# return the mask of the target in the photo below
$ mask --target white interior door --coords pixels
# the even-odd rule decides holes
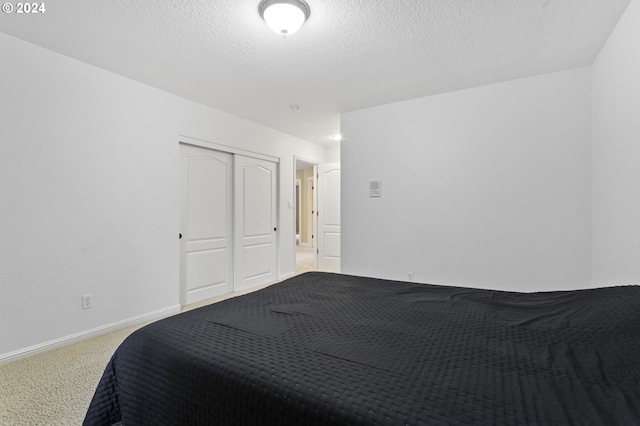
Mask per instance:
[[[277,281],[277,164],[269,161],[236,155],[235,160],[235,225],[236,229],[235,250],[235,290],[241,290]]]
[[[233,291],[233,218],[232,214],[233,158],[231,154],[188,145],[180,144],[181,192],[181,233],[180,246],[181,256],[180,269],[181,303],[188,304]]]
[[[318,268],[325,271],[340,272],[340,266],[340,167],[340,163],[332,163],[318,165],[318,181],[317,185],[318,191],[318,214],[317,218],[318,234]]]

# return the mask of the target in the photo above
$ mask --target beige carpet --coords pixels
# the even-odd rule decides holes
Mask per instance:
[[[301,273],[317,270],[315,266],[315,250],[317,249],[312,248],[298,247],[296,249],[296,273],[300,274]]]
[[[27,358],[6,364],[0,365],[0,425],[6,426],[29,425],[80,425],[103,370],[117,346],[132,332],[141,326],[127,328],[72,344]]]
[[[93,394],[104,369],[116,348],[131,333],[145,324],[123,329],[52,350],[23,359],[0,365],[0,426],[18,426],[43,425],[62,426],[81,425]],[[265,286],[246,291],[225,295],[185,307],[184,311],[257,290]]]

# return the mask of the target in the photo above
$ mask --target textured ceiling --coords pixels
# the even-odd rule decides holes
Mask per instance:
[[[591,64],[629,2],[624,0],[308,0],[312,15],[298,33],[284,39],[271,31],[257,13],[259,0],[59,0],[46,3],[46,12],[39,15],[0,14],[0,31],[63,54],[278,130],[315,142],[331,144],[330,135],[338,133],[340,113],[392,102],[582,66]],[[299,105],[303,110],[292,114],[289,105]]]

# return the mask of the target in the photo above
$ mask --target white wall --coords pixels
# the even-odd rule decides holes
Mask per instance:
[[[632,0],[592,67],[593,96],[593,252],[592,275],[595,286],[640,283],[640,42],[640,0]]]
[[[328,163],[339,163],[340,161],[340,144],[336,144],[334,145],[328,146],[326,149],[326,160],[324,160]]]
[[[325,148],[149,87],[0,33],[0,139],[2,146],[0,161],[0,213],[2,230],[0,248],[0,361],[25,350],[131,319],[176,308],[179,301],[178,269],[179,195],[178,137],[184,135],[280,158],[280,277],[294,273],[294,211],[287,206],[293,199],[294,155],[322,163],[326,153]],[[80,296],[89,293],[93,295],[94,308],[81,310]]]
[[[342,207],[342,273],[406,280],[409,271],[414,272],[416,281],[444,284],[526,291],[586,287],[590,286],[591,220],[590,68],[582,68],[428,97],[342,114],[341,121]],[[382,180],[382,198],[368,198],[368,180]]]

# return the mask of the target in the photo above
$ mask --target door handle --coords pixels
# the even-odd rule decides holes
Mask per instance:
[[[183,234],[179,233],[179,239],[182,239],[182,235]]]

